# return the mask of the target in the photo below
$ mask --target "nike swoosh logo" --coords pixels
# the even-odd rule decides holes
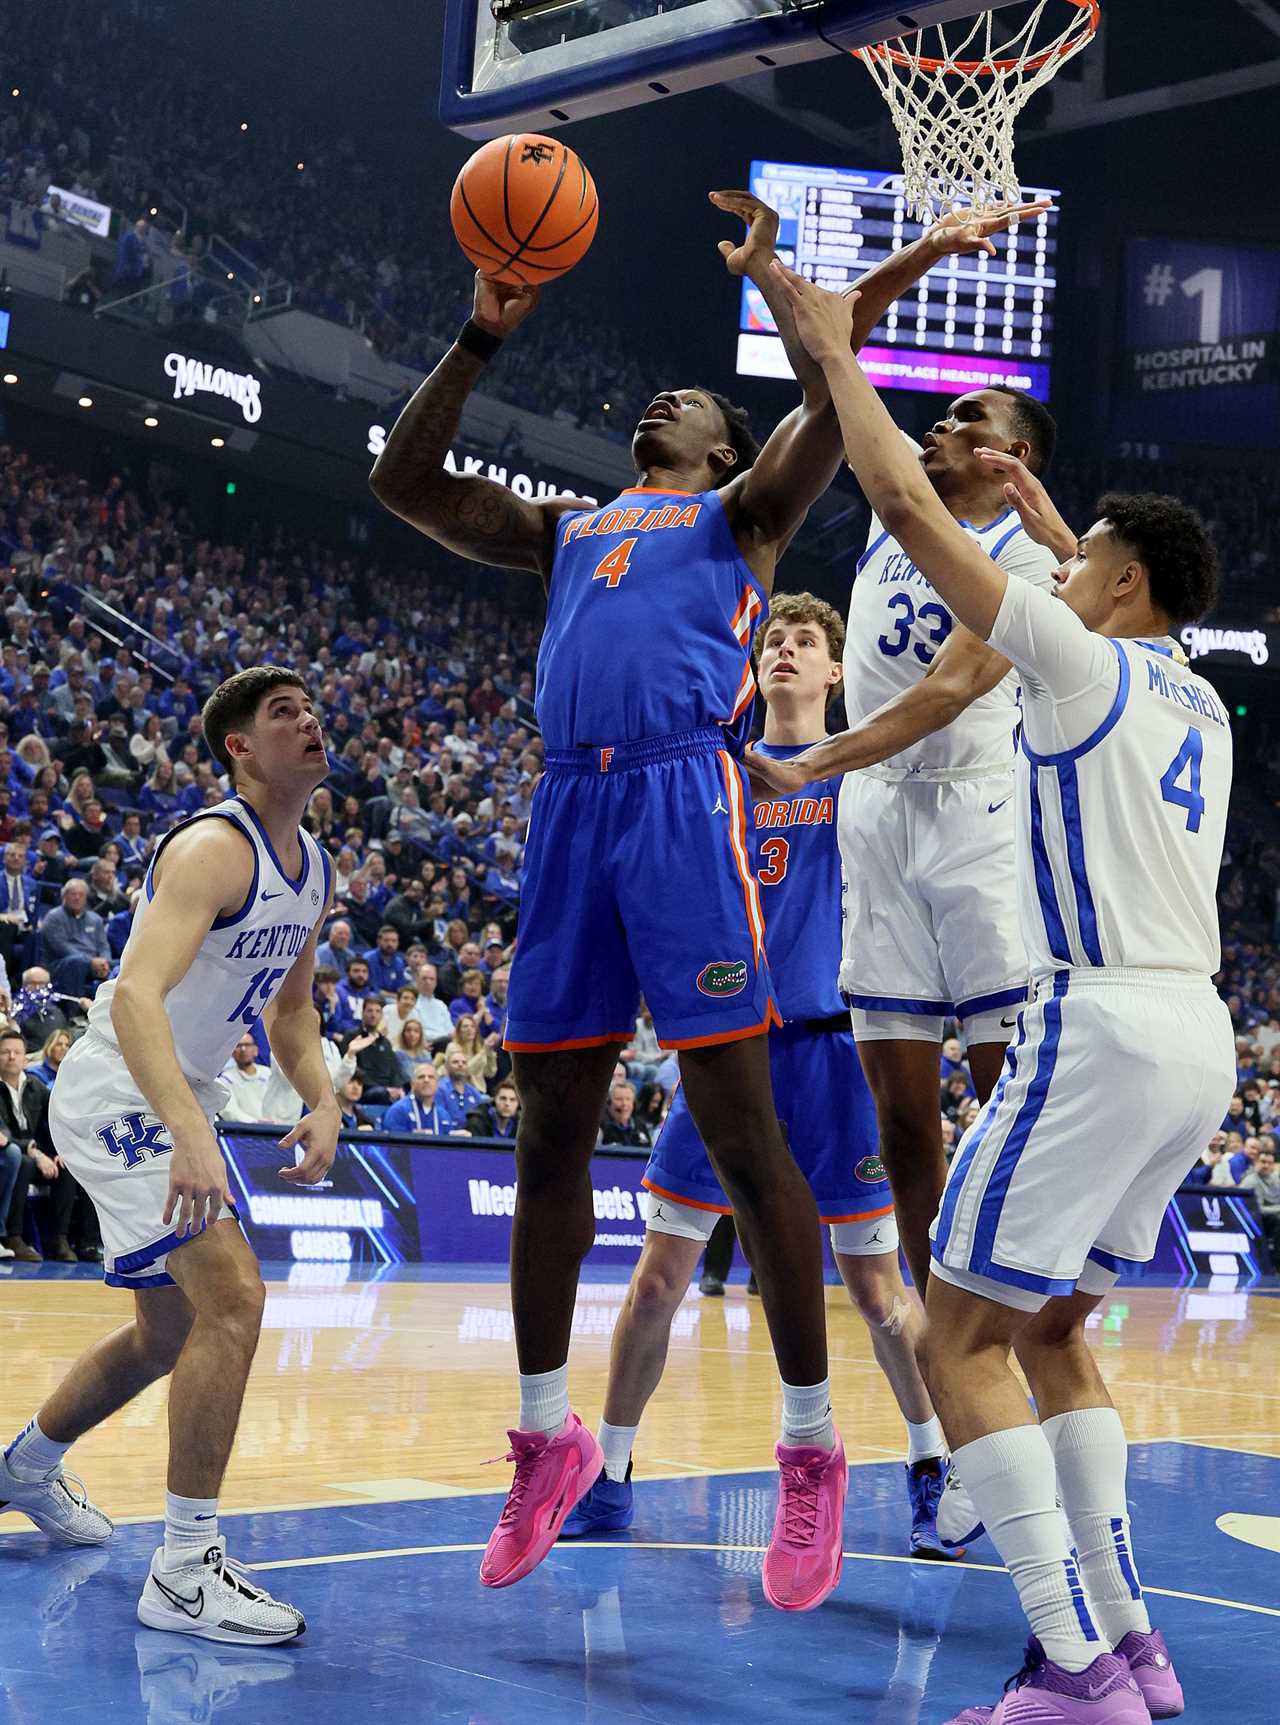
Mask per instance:
[[[171,1604],[180,1609],[192,1619],[198,1618],[203,1611],[204,1601],[203,1587],[198,1588],[194,1597],[183,1596],[166,1587],[153,1573],[151,1578],[157,1588]]]
[[[1000,1022],[1002,1028],[1012,1028],[1016,1027],[1017,1021],[1016,1017],[1011,1019],[1002,1018]]]
[[[209,1521],[217,1519],[216,1514],[196,1514],[193,1520],[200,1521]]]
[[[1007,797],[1000,802],[988,805],[988,813],[993,814],[1005,806],[1011,799],[1011,797]]]
[[[263,901],[268,901],[281,896],[284,896],[282,892],[271,893],[263,892],[261,896]]]

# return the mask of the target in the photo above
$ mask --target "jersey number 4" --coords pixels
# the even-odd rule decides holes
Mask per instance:
[[[941,604],[929,602],[916,609],[910,596],[903,592],[897,592],[888,602],[888,609],[900,613],[895,620],[895,633],[892,637],[886,634],[878,637],[878,645],[884,656],[897,657],[904,653],[910,641],[910,630],[917,621],[933,625],[928,628],[928,638],[933,644],[932,648],[919,641],[914,644],[914,656],[922,663],[928,666],[936,655],[936,650],[945,642],[953,627],[953,618]]]
[[[637,542],[637,536],[632,536],[622,541],[602,558],[593,573],[592,580],[605,580],[607,585],[611,589],[617,586],[628,569],[631,557]]]
[[[1186,809],[1186,830],[1195,834],[1199,831],[1205,807],[1205,800],[1201,793],[1201,764],[1203,756],[1203,735],[1193,726],[1188,728],[1186,735],[1178,751],[1160,781],[1163,801]],[[1185,788],[1178,782],[1187,774],[1187,783]]]

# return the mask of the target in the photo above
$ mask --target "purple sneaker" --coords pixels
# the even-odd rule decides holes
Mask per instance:
[[[1083,1672],[1071,1673],[1047,1659],[1037,1637],[1028,1642],[1023,1669],[1011,1681],[1003,1698],[988,1716],[985,1708],[970,1708],[947,1725],[1149,1725],[1150,1717],[1143,1696],[1124,1659],[1114,1654],[1102,1654]]]
[[[1185,1706],[1184,1693],[1174,1670],[1163,1635],[1158,1629],[1147,1633],[1129,1632],[1114,1650],[1127,1660],[1153,1720],[1177,1717],[1183,1713]]]

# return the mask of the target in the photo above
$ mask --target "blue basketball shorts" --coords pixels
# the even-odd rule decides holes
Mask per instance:
[[[888,1180],[879,1157],[874,1102],[862,1071],[847,1014],[836,1021],[799,1021],[769,1032],[769,1050],[774,1099],[795,1160],[810,1185],[823,1223],[869,1222],[892,1214],[893,1206]],[[650,1193],[708,1212],[729,1213],[731,1207],[717,1179],[682,1092],[678,1088],[641,1182]]]
[[[642,992],[663,1047],[693,1047],[753,1036],[780,1022],[765,958],[763,916],[749,852],[752,806],[744,771],[723,747],[722,732],[713,728],[611,747],[548,751],[544,775],[535,793],[522,878],[520,918],[511,975],[505,1047],[515,1052],[538,1052],[630,1041]]]

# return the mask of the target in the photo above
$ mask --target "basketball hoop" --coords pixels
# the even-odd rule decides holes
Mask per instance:
[[[1093,39],[1100,19],[1100,0],[1039,0],[1022,26],[1005,41],[994,43],[994,14],[989,10],[968,24],[963,39],[951,45],[942,24],[922,29],[912,35],[852,50],[868,69],[889,106],[903,152],[904,190],[910,213],[923,222],[957,209],[985,210],[1021,201],[1014,163],[1014,123],[1031,96]],[[1071,16],[1057,38],[1038,46],[1035,38],[1045,11],[1065,4],[1071,8]]]

